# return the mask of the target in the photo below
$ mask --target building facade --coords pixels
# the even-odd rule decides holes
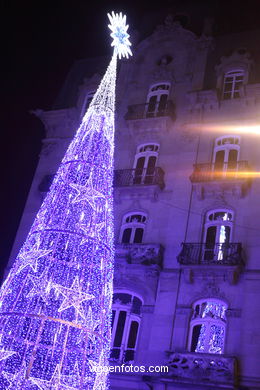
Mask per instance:
[[[116,250],[112,328],[111,365],[124,364],[128,366],[168,366],[168,372],[128,372],[111,374],[110,382],[112,390],[143,389],[163,390],[180,389],[260,389],[259,357],[260,353],[260,271],[259,256],[260,210],[259,206],[260,184],[257,173],[260,169],[260,137],[254,130],[260,115],[260,54],[256,43],[260,37],[260,31],[251,31],[212,38],[205,35],[197,36],[167,16],[164,24],[157,27],[152,34],[135,45],[133,57],[128,61],[122,60],[118,75],[114,194]],[[98,85],[107,61],[101,58],[79,61],[75,63],[52,110],[35,112],[45,125],[46,133],[38,165],[10,259],[9,267],[24,239],[67,147]]]

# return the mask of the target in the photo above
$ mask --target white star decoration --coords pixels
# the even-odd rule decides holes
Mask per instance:
[[[101,239],[101,232],[105,225],[104,221],[100,223],[93,223],[92,225],[78,224],[78,226],[86,236],[87,237],[83,237],[80,244],[81,245],[86,244],[84,243],[88,242],[88,237],[94,238],[98,241],[102,240]]]
[[[122,56],[128,58],[129,55],[133,55],[130,48],[131,44],[128,38],[129,38],[129,34],[127,32],[129,26],[127,25],[126,24],[126,15],[123,16],[121,12],[119,14],[112,11],[111,15],[107,13],[110,23],[108,26],[112,32],[111,34],[110,34],[113,39],[111,46],[114,46],[120,60]]]
[[[106,390],[107,388],[108,369],[106,373],[105,367],[109,368],[106,360],[104,357],[104,353],[103,351],[99,357],[99,361],[97,362],[91,360],[89,361],[91,368],[92,371],[96,373],[93,388],[93,390]]]
[[[82,185],[71,183],[70,186],[77,191],[77,194],[73,200],[72,203],[78,203],[83,201],[87,201],[94,210],[97,210],[96,199],[101,198],[105,199],[105,196],[101,193],[93,188],[92,178],[92,174],[91,174],[86,184]]]
[[[37,272],[38,268],[38,259],[47,255],[51,253],[52,251],[53,250],[49,250],[39,249],[40,245],[40,239],[38,239],[31,250],[26,250],[19,254],[20,264],[19,262],[17,273],[20,273],[25,267],[29,266],[35,272]]]
[[[13,355],[19,352],[14,351],[10,351],[3,349],[1,349],[0,352],[0,361],[1,361],[8,358]]]
[[[25,361],[24,361],[19,370],[15,373],[11,373],[3,371],[3,376],[10,382],[10,386],[9,384],[8,389],[12,389],[14,384],[16,389],[22,389],[24,384],[25,384],[25,381],[29,380],[30,382],[30,378],[26,379],[26,371],[27,369]]]
[[[52,390],[56,389],[63,390],[75,390],[75,387],[72,387],[68,385],[64,384],[61,383],[61,369],[59,365],[57,365],[54,372],[52,377],[49,381],[37,378],[33,378],[33,377],[30,378],[33,383],[41,390]]]
[[[85,312],[82,306],[82,302],[95,298],[95,296],[81,291],[81,287],[78,276],[76,276],[71,287],[71,288],[64,287],[60,285],[56,284],[53,284],[52,287],[58,292],[63,295],[65,299],[62,301],[61,305],[57,311],[61,312],[71,307],[73,307],[78,314],[85,320],[86,320],[85,316]]]
[[[41,296],[44,301],[46,301],[52,286],[50,281],[49,281],[47,277],[48,273],[48,269],[47,267],[40,277],[37,277],[33,275],[30,275],[29,278],[32,282],[33,286],[29,293],[28,293],[26,297],[28,298],[36,296],[36,295]]]

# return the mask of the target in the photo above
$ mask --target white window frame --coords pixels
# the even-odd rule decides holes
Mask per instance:
[[[132,211],[134,212],[130,212],[124,215],[123,220],[120,231],[119,242],[122,243],[122,240],[124,232],[125,229],[130,228],[132,229],[130,238],[129,243],[129,244],[133,244],[134,242],[135,233],[137,228],[142,228],[143,230],[143,232],[142,243],[143,241],[145,231],[145,227],[147,222],[147,214],[141,211]],[[126,220],[131,217],[135,215],[139,215],[143,217],[144,221],[142,222],[135,221],[129,222]]]
[[[142,173],[139,175],[138,173],[138,178],[140,175],[140,183],[137,184],[145,184],[145,179],[149,176],[153,176],[151,175],[147,174],[147,170],[150,157],[155,157],[156,159],[155,167],[156,167],[158,159],[159,152],[160,146],[158,143],[154,143],[150,143],[142,144],[138,146],[134,160],[133,169],[136,170],[137,168],[137,164],[139,159],[143,157],[144,159],[144,164]],[[134,175],[133,182],[135,182],[136,177],[136,173],[134,170]],[[150,150],[147,149],[150,147]]]
[[[219,137],[215,140],[213,155],[213,170],[216,160],[216,156],[218,151],[224,151],[224,156],[223,173],[224,173],[231,170],[228,166],[228,162],[229,154],[231,150],[237,150],[237,162],[236,166],[233,170],[237,171],[238,167],[238,164],[240,156],[240,147],[241,137],[237,135],[227,135]],[[230,142],[233,138],[234,142]]]
[[[243,85],[245,81],[245,72],[244,70],[240,68],[241,69],[233,69],[226,72],[225,73],[223,79],[223,85],[222,96],[223,100],[228,100],[241,97],[240,93],[240,89],[241,87],[236,88],[236,83],[239,82]],[[225,87],[227,84],[231,84],[231,90],[227,91],[226,92]],[[230,97],[225,98],[225,94],[226,95],[230,93]],[[237,77],[241,77],[242,75],[242,80],[237,80]],[[228,77],[232,79],[232,81],[227,81]],[[240,94],[238,95],[240,96],[235,96],[236,93]]]
[[[226,313],[228,306],[226,302],[222,300],[214,298],[206,298],[195,301],[192,307],[193,309],[192,317],[190,321],[190,325],[188,341],[188,348],[190,352],[197,353],[223,354],[225,350],[226,328]],[[223,337],[223,347],[221,351],[214,351],[214,352],[210,350],[210,331],[212,325],[215,325],[223,327],[224,334]],[[205,350],[192,351],[192,344],[193,328],[198,325],[205,325],[206,329],[205,336]],[[201,314],[202,309],[201,308],[203,303],[208,303],[208,302],[223,306],[225,310],[223,314],[223,318],[220,317],[216,318],[211,318],[208,316],[203,317]],[[196,306],[200,306],[199,312],[200,312],[198,316],[196,316]]]
[[[147,97],[147,101],[145,113],[145,117],[155,117],[158,115],[159,111],[159,105],[160,99],[162,95],[167,95],[167,100],[168,102],[171,85],[171,84],[172,83],[163,81],[164,82],[158,82],[150,86],[150,88]],[[150,99],[155,96],[156,98],[155,111],[148,111]]]
[[[125,351],[129,350],[133,350],[135,354],[137,348],[140,329],[141,315],[136,314],[131,312],[131,307],[132,305],[120,303],[121,302],[116,302],[112,304],[112,309],[115,313],[112,331],[111,340],[111,348],[112,350],[116,333],[117,326],[119,315],[121,311],[126,311],[126,317],[121,344],[121,347],[113,347],[120,350],[118,361],[123,361]],[[128,340],[131,327],[131,323],[135,320],[138,324],[138,329],[135,342],[135,348],[127,348]],[[132,295],[131,302],[133,301],[134,297],[138,298],[142,303],[143,307],[143,300],[138,294],[125,290],[117,290],[113,292],[115,294],[119,293]]]
[[[219,261],[223,260],[223,248],[221,240],[221,227],[224,226],[229,226],[230,228],[230,235],[229,240],[230,244],[232,242],[232,238],[234,222],[234,211],[230,209],[224,208],[220,208],[218,209],[214,209],[210,210],[206,213],[204,225],[203,238],[203,243],[206,243],[206,240],[208,228],[215,226],[216,228],[216,237],[220,237],[220,241],[215,241],[215,244],[219,244],[220,245],[215,245],[214,252],[214,258]],[[211,220],[209,219],[210,215],[214,214],[219,212],[223,212],[229,214],[231,214],[231,220],[219,220],[215,219]],[[206,247],[204,250],[207,251]]]

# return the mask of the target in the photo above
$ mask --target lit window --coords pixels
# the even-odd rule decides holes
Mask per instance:
[[[151,85],[148,95],[147,99],[146,116],[147,117],[163,116],[166,115],[167,111],[167,105],[169,94],[170,87],[170,83],[158,83],[152,86]]]
[[[226,328],[226,316],[227,304],[222,301],[214,299],[204,299],[196,302],[193,306],[193,314],[190,323],[190,327],[189,348],[191,352],[221,354],[224,352],[224,348]]]
[[[243,84],[244,78],[244,72],[241,70],[233,70],[235,71],[230,71],[226,73],[225,73],[224,77],[223,88],[223,98],[224,100],[228,99],[239,98],[240,96],[240,89]]]
[[[156,164],[158,156],[159,146],[158,144],[146,144],[138,146],[137,151],[134,162],[134,175],[133,184],[141,184],[150,185],[154,183],[155,172]]]
[[[238,170],[238,164],[240,149],[240,136],[231,136],[223,136],[216,139],[215,142],[213,157],[213,167],[215,171],[220,172],[224,172],[232,170]]]
[[[213,262],[224,261],[229,256],[230,250],[230,245],[233,222],[234,216],[232,210],[225,210],[215,210],[209,211],[206,215],[204,234],[204,243],[205,241],[203,258],[206,262],[210,261]]]
[[[112,318],[112,345],[110,359],[118,361],[130,362],[134,361],[134,357],[136,349],[138,335],[140,323],[142,302],[140,298],[127,292],[116,292],[113,297]]]
[[[120,237],[121,237],[120,241],[123,243],[142,243],[144,232],[145,225],[147,218],[147,216],[143,213],[137,212],[133,212],[135,213],[130,213],[125,215],[123,220],[123,224],[122,224]]]

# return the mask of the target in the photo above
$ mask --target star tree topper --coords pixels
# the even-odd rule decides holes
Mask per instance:
[[[112,32],[110,35],[113,39],[111,46],[114,47],[119,57],[119,58],[124,57],[128,58],[132,53],[131,49],[130,48],[131,44],[128,38],[129,38],[129,34],[127,32],[129,26],[127,25],[126,24],[126,15],[122,15],[122,13],[114,13],[114,11],[112,11],[111,15],[107,13],[110,23],[108,26]]]

